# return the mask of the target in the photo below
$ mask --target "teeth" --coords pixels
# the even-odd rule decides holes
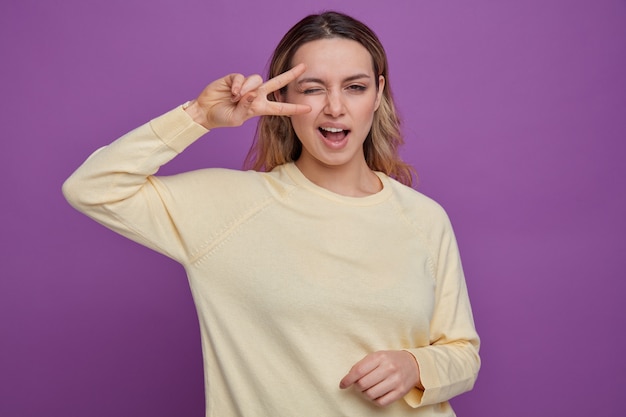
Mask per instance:
[[[325,131],[334,133],[338,133],[343,131],[343,129],[336,128],[330,127],[321,127],[320,129]]]

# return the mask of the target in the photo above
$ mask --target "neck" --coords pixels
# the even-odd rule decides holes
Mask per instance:
[[[375,173],[364,162],[356,166],[343,165],[337,166],[322,165],[318,163],[312,163],[301,158],[294,162],[298,168],[307,179],[319,186],[337,194],[352,197],[363,197],[377,193],[383,188],[381,181]]]

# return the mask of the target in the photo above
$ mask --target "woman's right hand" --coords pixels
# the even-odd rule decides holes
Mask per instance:
[[[252,117],[266,115],[273,115],[286,116],[306,113],[311,110],[310,106],[269,100],[267,96],[285,86],[302,74],[305,70],[304,64],[300,64],[287,71],[265,82],[259,74],[246,77],[241,74],[230,74],[209,84],[200,94],[197,99],[193,100],[186,109],[196,122],[209,129],[221,127],[239,126]]]

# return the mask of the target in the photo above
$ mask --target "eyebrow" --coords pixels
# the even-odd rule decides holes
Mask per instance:
[[[358,74],[350,76],[344,79],[342,82],[349,82],[365,78],[369,79],[371,78],[368,74],[362,73],[363,74]],[[311,78],[305,78],[298,81],[297,82],[298,86],[299,85],[306,83],[315,83],[324,84],[324,83],[323,79],[310,77]]]

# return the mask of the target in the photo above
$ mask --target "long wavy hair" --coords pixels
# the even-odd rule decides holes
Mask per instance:
[[[411,186],[414,172],[413,168],[401,160],[397,149],[404,143],[400,128],[400,122],[394,103],[389,80],[387,56],[381,43],[373,31],[360,21],[341,13],[329,11],[319,14],[307,16],[290,29],[284,36],[276,48],[271,59],[268,74],[268,80],[288,70],[293,66],[292,59],[299,47],[306,43],[320,39],[343,38],[355,41],[365,47],[371,55],[374,73],[385,77],[385,82],[381,102],[374,115],[371,129],[363,145],[366,163],[370,169],[382,172],[406,185]],[[245,160],[245,168],[260,171],[270,171],[275,167],[298,159],[302,150],[302,145],[295,133],[289,117],[281,116],[263,116],[259,119],[254,141]],[[274,94],[270,94],[269,99],[275,100]]]

